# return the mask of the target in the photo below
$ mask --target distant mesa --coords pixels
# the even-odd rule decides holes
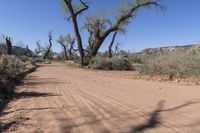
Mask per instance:
[[[175,51],[186,51],[193,48],[196,49],[200,49],[200,45],[198,44],[189,44],[191,45],[177,46],[170,46],[166,47],[154,48],[148,48],[141,51],[136,54],[140,55],[144,55],[144,54],[148,55],[152,55],[165,54]]]

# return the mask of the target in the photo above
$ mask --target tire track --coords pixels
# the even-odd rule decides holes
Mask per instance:
[[[19,132],[23,132],[27,133],[32,132],[55,133],[127,133],[131,133],[139,127],[148,133],[162,133],[175,132],[179,133],[198,132],[198,123],[200,120],[198,111],[200,107],[198,103],[198,98],[200,94],[200,91],[197,86],[181,86],[176,84],[142,81],[127,79],[123,77],[123,72],[117,74],[117,72],[111,72],[118,77],[107,74],[107,72],[103,72],[72,68],[63,64],[57,63],[54,63],[42,66],[34,73],[27,77],[27,85],[19,88],[19,93],[28,94],[30,92],[35,92],[34,95],[25,97],[17,100],[10,104],[6,115],[1,118],[4,122],[13,118],[16,116],[25,115],[23,116],[31,119],[25,121],[17,127],[15,126],[6,132],[18,133]],[[158,107],[158,102],[163,99],[166,100],[165,106]],[[162,124],[149,126],[154,119]],[[155,88],[163,88],[160,90]],[[46,94],[53,94],[51,95],[44,95]]]

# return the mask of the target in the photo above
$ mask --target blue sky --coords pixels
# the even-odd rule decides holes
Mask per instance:
[[[166,46],[173,45],[178,45],[191,44],[199,42],[200,38],[200,10],[199,6],[200,4],[200,0],[162,0],[166,7],[166,10],[164,14],[160,11],[155,9],[144,10],[138,13],[137,17],[133,19],[127,28],[126,27],[127,31],[125,35],[119,35],[116,40],[116,42],[122,43],[121,48],[127,50],[137,51],[141,50],[145,48]],[[66,16],[62,8],[60,0],[0,0],[0,34],[8,35],[12,37],[14,42],[22,41],[29,45],[29,47],[33,49],[37,40],[41,40],[42,43],[48,42],[47,34],[51,29],[53,32],[54,38],[54,50],[59,51],[61,47],[55,42],[59,35],[65,35],[68,33],[73,33],[72,25],[63,18]],[[115,9],[118,0],[91,0],[94,2],[90,6],[90,10],[94,13],[102,10],[108,12]],[[107,49],[108,44],[110,41],[109,37],[102,46],[101,50]],[[83,36],[84,44],[86,44],[87,37],[84,31],[82,34]],[[81,24],[84,19],[84,15],[79,19]]]

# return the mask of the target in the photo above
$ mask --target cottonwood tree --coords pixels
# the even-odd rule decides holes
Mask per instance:
[[[63,48],[66,60],[72,60],[73,50],[74,52],[75,37],[73,37],[69,34],[66,35],[68,36],[60,36],[57,41]],[[68,58],[67,51],[69,53],[69,57]],[[69,50],[68,48],[69,46]]]
[[[49,41],[49,45],[43,57],[43,59],[47,59],[48,58],[51,51],[52,45],[52,32],[49,32],[48,35]]]
[[[160,3],[161,0],[124,0],[125,3],[129,3],[124,6],[125,7],[120,7],[118,13],[117,18],[116,16],[115,20],[107,18],[95,17],[97,18],[90,20],[89,18],[86,24],[87,29],[89,32],[89,36],[90,34],[88,45],[89,45],[91,49],[87,55],[86,57],[90,57],[96,56],[97,53],[99,49],[102,45],[107,37],[112,33],[118,31],[123,30],[126,25],[130,23],[131,19],[132,18],[136,16],[138,11],[144,8],[157,7],[163,9],[163,5],[162,7]],[[66,10],[70,15],[67,20],[72,20],[77,41],[80,55],[81,57],[81,65],[86,65],[90,62],[87,59],[85,63],[84,60],[83,60],[85,56],[84,50],[82,44],[82,40],[79,29],[79,26],[77,22],[77,17],[89,8],[89,6],[86,1],[80,0],[79,1],[79,5],[76,5],[73,0],[63,0],[67,10]]]

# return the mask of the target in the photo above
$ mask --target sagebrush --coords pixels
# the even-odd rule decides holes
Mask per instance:
[[[110,59],[111,58],[101,57],[96,57],[91,60],[93,61],[91,61],[89,66],[94,69],[103,70],[130,70],[132,69],[132,65],[130,61],[126,58],[122,57],[117,56],[119,57],[114,57]]]
[[[14,92],[14,81],[15,83],[18,79],[18,74],[24,71],[25,69],[25,63],[19,58],[13,55],[2,55],[0,58],[0,99],[4,96],[10,96],[7,94],[10,94]]]
[[[0,74],[2,78],[15,78],[16,76],[17,75],[22,72],[24,71],[25,67],[25,63],[19,58],[13,55],[10,56],[6,55],[2,55],[0,58]]]

